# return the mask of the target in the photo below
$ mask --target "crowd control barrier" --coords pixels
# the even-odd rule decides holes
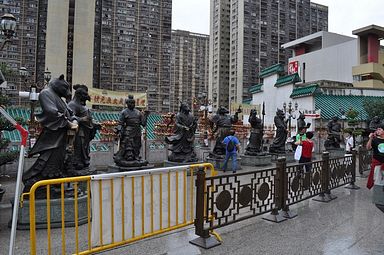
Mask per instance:
[[[199,164],[152,169],[136,171],[86,176],[46,180],[35,183],[31,188],[30,192],[22,195],[29,197],[30,235],[30,253],[34,255],[38,253],[47,254],[90,254],[117,247],[148,237],[156,235],[193,224],[195,216],[195,173],[198,169],[212,176],[216,173],[212,164],[205,163]],[[44,230],[37,230],[37,221],[45,228]],[[23,204],[27,204],[25,198]]]

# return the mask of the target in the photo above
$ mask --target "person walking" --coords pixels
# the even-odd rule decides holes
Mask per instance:
[[[375,132],[370,133],[368,143],[367,141],[366,147],[368,150],[372,150],[373,152],[370,171],[367,182],[367,188],[370,189],[374,186],[373,193],[373,201],[378,209],[379,208],[383,213],[384,211],[383,186],[375,185],[375,182],[379,182],[381,180],[374,180],[375,170],[376,166],[380,166],[380,171],[376,177],[380,176],[384,179],[384,125],[380,124],[377,128]]]
[[[302,135],[299,137],[299,141],[296,142],[296,145],[301,145],[302,147],[302,152],[301,156],[299,160],[299,163],[307,163],[312,161],[312,154],[314,146],[314,142],[311,139],[313,138],[314,134],[313,132],[306,132],[305,136],[307,137],[304,140]],[[306,173],[311,171],[312,165],[310,164],[305,164],[305,171]]]
[[[227,164],[230,158],[231,160],[232,158],[232,172],[235,173],[237,168],[237,151],[240,151],[240,143],[238,139],[235,135],[235,131],[233,130],[232,129],[229,133],[229,135],[224,138],[223,142],[225,145],[226,151],[226,155],[223,167],[223,171],[225,172],[227,168]]]

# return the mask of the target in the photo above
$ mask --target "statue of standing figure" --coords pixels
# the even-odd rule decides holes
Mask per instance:
[[[304,133],[306,132],[306,128],[307,130],[311,125],[311,123],[306,123],[305,121],[305,117],[304,113],[303,113],[299,111],[299,115],[300,114],[297,121],[297,125],[298,133],[303,130],[305,129]]]
[[[135,108],[135,102],[134,97],[130,95],[126,101],[127,108],[123,110],[120,114],[118,125],[115,131],[119,136],[119,148],[117,152],[114,157],[114,161],[117,166],[124,167],[139,167],[147,165],[149,163],[145,160],[142,160],[140,156],[140,152],[142,144],[141,142],[142,132],[141,127],[145,127],[146,125],[149,112],[145,110],[144,114]]]
[[[374,116],[370,122],[369,124],[369,128],[371,132],[377,131],[376,130],[379,126],[380,128],[380,126],[382,123],[379,116]]]
[[[41,180],[56,178],[61,178],[66,176],[65,162],[68,136],[67,135],[68,130],[76,130],[78,127],[78,123],[72,115],[65,102],[61,98],[68,98],[71,94],[68,82],[64,80],[64,74],[58,78],[51,80],[48,86],[39,93],[39,101],[42,112],[36,115],[37,120],[42,125],[43,129],[35,144],[29,153],[29,157],[39,153],[39,156],[35,162],[23,175],[24,188],[24,192],[28,192],[34,183]]]
[[[324,143],[325,150],[326,149],[336,149],[340,148],[341,136],[341,124],[337,121],[340,119],[336,116],[335,116],[328,122],[327,126],[328,130],[328,135],[327,139]]]
[[[212,129],[216,137],[216,140],[215,145],[213,151],[210,155],[210,156],[215,157],[222,158],[225,156],[226,152],[226,148],[224,143],[223,142],[224,138],[229,135],[230,129],[231,131],[232,124],[237,122],[238,120],[238,115],[241,111],[241,109],[238,109],[234,116],[232,118],[229,114],[228,116],[229,110],[226,108],[221,106],[217,111],[216,115],[213,116],[210,123],[216,127]]]
[[[287,119],[286,121],[284,112],[280,109],[277,109],[276,115],[274,118],[274,123],[276,127],[276,134],[271,145],[269,149],[269,152],[274,153],[285,153],[285,145],[287,140],[288,130],[287,123],[289,120]]]
[[[197,126],[197,119],[190,112],[189,106],[185,103],[181,103],[179,113],[177,113],[175,123],[175,131],[174,135],[166,137],[165,140],[168,144],[172,144],[170,149],[171,153],[168,158],[169,161],[174,162],[186,163],[189,162],[197,162],[198,160],[195,153],[194,148],[195,133]]]
[[[262,151],[263,128],[262,122],[260,118],[258,117],[257,116],[257,111],[253,108],[250,113],[249,119],[248,121],[251,125],[250,135],[249,140],[248,146],[246,148],[245,155],[259,155]]]
[[[75,94],[72,100],[69,102],[68,107],[76,117],[79,124],[79,128],[75,135],[73,147],[73,155],[72,166],[68,166],[70,167],[74,174],[80,175],[89,174],[89,172],[87,173],[90,162],[90,143],[95,136],[96,132],[101,126],[93,121],[90,111],[86,105],[86,101],[90,101],[91,100],[89,95],[87,86],[77,84],[72,87],[75,91]]]

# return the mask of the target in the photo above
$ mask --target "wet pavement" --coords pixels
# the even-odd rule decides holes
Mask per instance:
[[[189,227],[156,237],[144,239],[121,248],[107,251],[99,254],[108,254],[183,255],[214,254],[291,254],[314,254],[365,255],[384,254],[384,214],[371,203],[371,191],[365,188],[366,178],[357,178],[356,184],[362,188],[358,190],[350,190],[342,187],[332,191],[338,198],[328,203],[322,203],[311,200],[307,200],[291,207],[292,210],[298,213],[298,217],[279,223],[274,223],[263,220],[261,215],[256,217],[215,230],[222,237],[223,241],[221,245],[208,250],[189,244],[189,241],[195,238],[193,225]],[[0,208],[0,254],[8,254],[10,229],[6,227],[6,210]],[[29,231],[17,231],[16,254],[29,254]],[[60,242],[60,230],[52,231],[52,240]],[[72,237],[68,236],[67,244],[73,243]],[[6,183],[9,191],[12,187],[12,182]],[[39,254],[47,254],[43,250],[39,250]]]
[[[166,255],[231,254],[242,255],[263,254],[301,254],[305,255],[310,254],[365,255],[384,254],[384,214],[371,203],[371,193],[365,186],[366,178],[357,178],[357,185],[362,188],[358,190],[350,190],[342,187],[332,191],[338,198],[328,203],[323,203],[307,200],[290,208],[298,213],[298,217],[279,223],[274,223],[263,220],[260,216],[215,230],[223,238],[223,243],[219,246],[206,250],[188,243],[195,238],[193,227],[159,237],[143,240],[119,249],[105,252],[100,254],[131,254]]]

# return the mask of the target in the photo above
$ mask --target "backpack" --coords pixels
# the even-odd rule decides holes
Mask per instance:
[[[230,152],[234,151],[235,147],[234,141],[230,138],[229,137],[229,141],[227,145],[227,148],[226,148],[228,152]]]

